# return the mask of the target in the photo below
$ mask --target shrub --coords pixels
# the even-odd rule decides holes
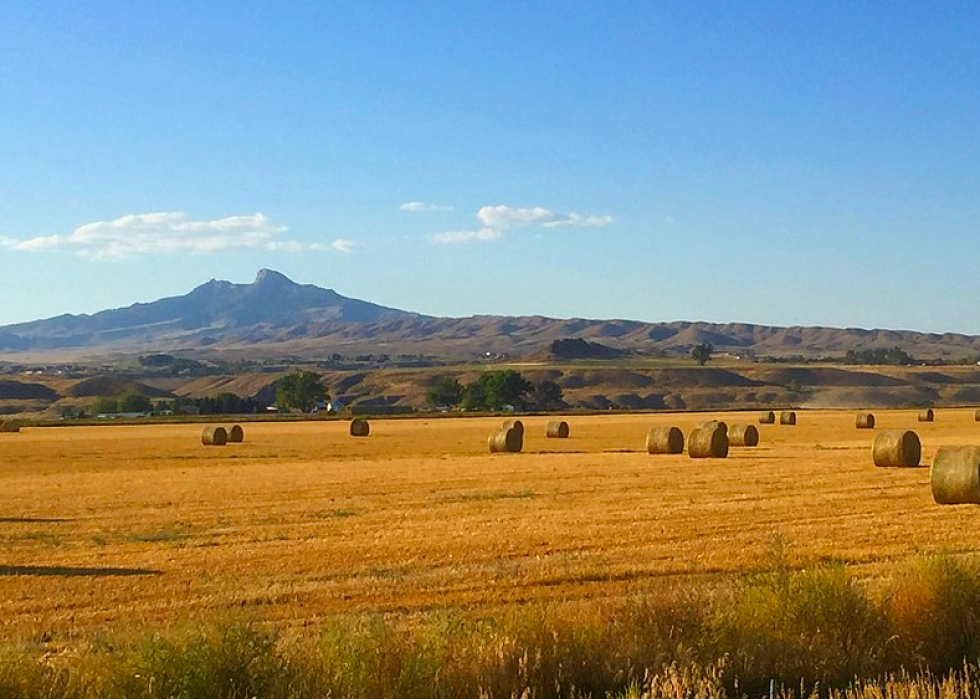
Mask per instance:
[[[821,697],[980,696],[972,666],[980,647],[980,568],[949,557],[921,558],[906,566],[879,598],[840,565],[796,571],[783,564],[781,553],[772,569],[708,591],[696,586],[669,588],[621,602],[594,600],[563,604],[513,606],[491,619],[451,610],[410,617],[350,616],[329,621],[314,638],[307,634],[286,639],[253,623],[234,619],[191,630],[156,633],[133,640],[93,636],[86,646],[66,652],[8,641],[0,645],[0,698],[47,699],[198,699],[342,697],[353,699],[452,699],[470,697],[599,698],[717,697],[765,694],[771,677],[784,688],[819,687]],[[927,670],[925,675],[902,675],[905,671]]]
[[[967,659],[975,659],[980,648],[980,571],[975,564],[961,563],[948,556],[933,556],[915,559],[895,580],[892,591],[885,601],[885,606],[894,630],[894,643],[903,663],[914,667],[919,666],[935,672],[941,672],[957,666]]]
[[[732,659],[731,672],[745,683],[743,688],[749,691],[765,691],[765,678],[774,677],[793,685],[817,682],[840,686],[857,675],[874,676],[884,668],[885,649],[889,634],[887,619],[870,599],[864,587],[848,575],[842,566],[833,566],[795,572],[782,569],[751,577],[739,585],[730,604],[720,607],[718,625],[721,644],[718,653],[729,653]]]
[[[116,674],[106,688],[108,697],[150,697],[162,699],[191,699],[253,697],[287,697],[290,671],[288,663],[276,652],[276,635],[259,630],[251,624],[233,622],[229,624],[205,629],[203,633],[175,639],[153,636],[141,641],[128,659],[126,671]]]

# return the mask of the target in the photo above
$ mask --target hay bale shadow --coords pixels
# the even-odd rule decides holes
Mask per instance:
[[[76,521],[74,519],[68,518],[49,518],[17,517],[0,517],[0,523],[64,523]]]
[[[150,576],[161,575],[162,571],[148,569],[130,568],[99,568],[52,566],[22,566],[0,565],[0,577],[8,576],[73,577],[111,577]]]

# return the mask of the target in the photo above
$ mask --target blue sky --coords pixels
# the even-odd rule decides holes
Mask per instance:
[[[980,276],[973,270],[980,252],[980,6],[966,2],[691,2],[597,1],[233,2],[7,1],[0,16],[0,271],[0,324],[97,310],[184,293],[214,277],[248,283],[262,266],[358,298],[434,315],[517,314],[900,328],[980,333]]]

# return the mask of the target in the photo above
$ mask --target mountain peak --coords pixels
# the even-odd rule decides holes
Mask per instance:
[[[258,272],[255,279],[254,284],[272,284],[294,286],[294,282],[280,272],[262,267]]]
[[[239,284],[213,279],[187,294],[100,312],[92,316],[70,316],[0,328],[0,348],[20,349],[62,347],[84,347],[131,342],[137,337],[141,343],[158,342],[156,346],[166,348],[169,343],[196,343],[202,333],[212,340],[246,341],[254,345],[256,335],[267,337],[281,329],[299,326],[305,335],[307,327],[340,323],[373,323],[410,317],[414,314],[342,296],[333,291],[310,284],[297,284],[275,269],[259,269],[253,284]]]

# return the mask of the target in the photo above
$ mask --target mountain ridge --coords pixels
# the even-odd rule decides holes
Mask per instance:
[[[980,337],[963,334],[816,326],[773,326],[744,323],[712,323],[697,321],[647,322],[621,319],[551,318],[539,315],[521,316],[479,315],[457,318],[442,318],[392,308],[343,296],[334,290],[294,282],[278,272],[262,268],[251,285],[213,279],[182,295],[90,314],[65,315],[0,327],[0,352],[11,354],[75,349],[81,354],[162,351],[190,351],[269,356],[315,356],[327,353],[424,354],[442,358],[469,358],[491,354],[522,357],[548,348],[554,342],[573,338],[643,355],[686,354],[695,343],[711,342],[717,351],[741,356],[792,357],[842,356],[848,350],[899,347],[919,359],[963,360],[980,355]]]
[[[213,279],[196,287],[187,294],[95,313],[75,315],[65,314],[46,319],[4,326],[0,330],[0,349],[53,349],[67,347],[89,347],[95,344],[114,344],[139,335],[161,338],[163,348],[182,337],[193,339],[195,334],[206,331],[211,335],[259,325],[290,327],[313,320],[312,311],[321,310],[319,319],[362,322],[416,315],[410,313],[344,297],[331,289],[325,289],[309,284],[296,284],[280,273],[262,268],[251,285]]]

